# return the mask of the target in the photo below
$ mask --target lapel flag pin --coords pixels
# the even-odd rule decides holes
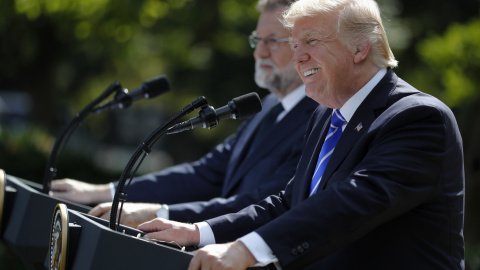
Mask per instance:
[[[358,133],[363,127],[362,123],[360,122],[355,128],[355,129]]]

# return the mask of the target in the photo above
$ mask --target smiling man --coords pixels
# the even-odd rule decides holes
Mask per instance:
[[[196,253],[188,269],[244,269],[253,265],[275,264],[283,269],[464,269],[463,217],[464,213],[464,178],[462,140],[453,114],[449,108],[437,99],[419,91],[398,77],[392,70],[397,64],[390,49],[377,4],[372,0],[300,0],[292,4],[284,16],[285,26],[292,30],[293,63],[306,85],[306,94],[320,104],[332,108],[334,113],[323,107],[318,108],[311,119],[302,155],[294,177],[279,196],[270,196],[258,204],[250,206],[237,213],[225,215],[192,225],[156,219],[140,225],[139,229],[149,232],[146,237],[170,241],[174,240],[182,245],[204,245],[212,243],[226,243],[205,246]],[[325,124],[322,120],[326,115],[332,118]]]

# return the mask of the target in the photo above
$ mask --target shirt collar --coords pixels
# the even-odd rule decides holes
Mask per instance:
[[[364,86],[356,93],[340,108],[340,112],[346,120],[348,123],[357,109],[367,96],[380,81],[384,77],[387,72],[387,68],[381,68],[369,82]]]
[[[289,112],[292,109],[306,96],[305,93],[305,85],[302,84],[279,101],[281,102],[285,112]]]

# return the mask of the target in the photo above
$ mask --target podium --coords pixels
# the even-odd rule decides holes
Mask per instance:
[[[157,269],[180,270],[187,269],[193,254],[171,246],[143,239],[141,231],[121,225],[119,231],[115,231],[109,228],[108,221],[91,216],[68,208],[64,204],[59,204],[50,216],[52,223],[50,237],[50,250],[44,264],[48,270],[54,265],[58,269],[82,270],[87,269]]]
[[[58,203],[63,203],[72,209],[82,212],[88,212],[90,207],[66,201],[51,197],[41,192],[42,186],[36,183],[9,175],[5,174],[4,170],[0,170],[0,235],[7,248],[20,258],[27,269],[44,269],[44,264],[45,258],[48,252],[49,239],[49,235],[52,219],[52,213]]]

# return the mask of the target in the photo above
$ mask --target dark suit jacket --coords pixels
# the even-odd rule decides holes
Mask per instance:
[[[262,111],[249,119],[239,127],[238,131],[199,160],[195,162],[178,165],[163,171],[134,179],[128,190],[128,202],[153,202],[170,204],[170,219],[178,221],[194,222],[224,214],[237,211],[248,205],[255,203],[272,194],[278,194],[293,176],[300,156],[308,121],[318,104],[309,98],[305,97],[278,123],[274,126],[270,133],[249,156],[243,157],[248,150],[249,141],[265,115],[276,102],[276,98],[270,94],[264,98]]]
[[[309,187],[320,149],[328,129],[321,117],[332,112],[320,107],[315,112],[310,123],[303,153],[294,177],[279,196],[271,196],[257,205],[251,206],[237,213],[208,220],[214,232],[217,243],[229,241],[254,230],[263,238],[278,258],[284,269],[301,269],[309,267],[316,269],[464,269],[463,225],[464,203],[464,181],[462,141],[454,116],[448,107],[436,99],[418,91],[397,76],[390,70],[359,107],[346,127],[327,166],[317,193],[308,198]]]

